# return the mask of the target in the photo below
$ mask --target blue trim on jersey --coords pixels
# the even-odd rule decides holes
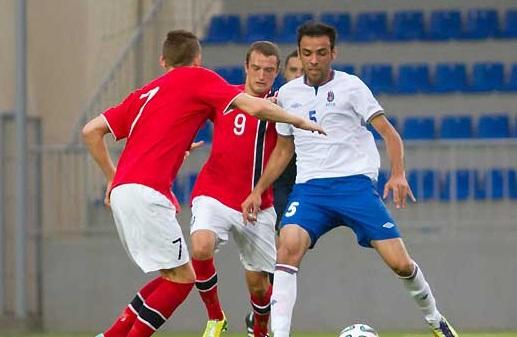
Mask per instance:
[[[335,72],[332,68],[331,70],[329,79],[327,81],[315,86],[309,84],[307,80],[307,76],[304,74],[303,76],[304,84],[308,85],[306,86],[311,86],[314,88],[315,92],[315,96],[317,96],[319,87],[326,84],[334,79],[335,75]]]
[[[311,239],[311,248],[313,248],[319,238],[330,230],[342,225],[349,227],[353,230],[360,245],[364,247],[371,247],[370,240],[382,240],[401,237],[399,231],[393,219],[378,193],[374,182],[364,174],[344,177],[312,179],[304,183],[294,185],[287,207],[282,218],[280,227],[289,224],[295,224],[307,231]]]

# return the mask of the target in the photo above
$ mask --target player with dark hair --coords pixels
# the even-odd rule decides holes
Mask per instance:
[[[343,224],[354,231],[361,246],[374,248],[384,261],[400,279],[423,313],[425,318],[436,337],[458,337],[457,333],[438,310],[431,289],[419,267],[408,254],[394,220],[376,190],[376,183],[380,160],[373,136],[365,127],[369,122],[383,138],[391,164],[391,175],[385,186],[383,198],[392,193],[396,208],[405,208],[407,198],[414,199],[405,176],[402,139],[385,116],[383,110],[366,85],[357,77],[343,72],[332,70],[331,65],[336,56],[335,45],[336,33],[334,28],[323,24],[311,22],[301,26],[298,31],[298,48],[305,75],[284,85],[279,91],[278,104],[296,116],[306,116],[318,123],[328,131],[328,138],[309,133],[304,134],[286,124],[277,123],[278,140],[264,173],[254,190],[242,206],[244,220],[253,221],[259,211],[260,195],[283,171],[296,149],[297,159],[297,171],[296,184],[289,198],[288,207],[282,216],[272,298],[272,330],[275,337],[289,337],[292,315],[297,293],[297,275],[300,264],[307,250],[314,247],[320,236]]]
[[[292,123],[300,127],[321,132],[321,128],[301,118],[290,115],[271,102],[242,93],[238,88],[230,85],[214,72],[201,67],[201,51],[198,39],[192,33],[181,30],[169,32],[163,46],[160,63],[166,69],[166,73],[133,92],[119,105],[108,109],[87,123],[82,130],[84,140],[90,153],[105,175],[107,184],[105,203],[111,207],[118,233],[123,245],[129,256],[145,273],[159,271],[160,275],[142,288],[111,327],[99,336],[110,337],[148,337],[158,329],[184,300],[194,285],[195,277],[181,229],[175,216],[179,206],[171,190],[172,184],[197,131],[210,116],[228,114],[231,108],[238,108],[256,117]],[[109,133],[117,140],[127,139],[116,169],[103,138]]]

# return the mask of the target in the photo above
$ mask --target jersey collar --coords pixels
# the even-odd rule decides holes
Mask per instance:
[[[328,83],[334,79],[335,75],[335,71],[332,69],[331,68],[329,79],[321,84],[317,86],[310,85],[307,80],[306,75],[304,75],[303,80],[304,80],[304,84],[310,87],[313,87],[315,91],[315,95],[317,95],[319,87],[320,87]]]

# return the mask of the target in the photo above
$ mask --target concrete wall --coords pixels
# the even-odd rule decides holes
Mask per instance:
[[[485,329],[516,329],[517,293],[513,290],[517,274],[517,263],[514,257],[517,245],[517,229],[511,228],[492,230],[489,223],[482,227],[458,228],[447,223],[436,223],[431,227],[414,226],[410,223],[401,220],[401,226],[409,251],[425,273],[434,291],[440,308],[460,330]],[[338,228],[325,236],[307,256],[299,274],[299,295],[293,322],[295,330],[324,331],[335,331],[352,322],[367,322],[381,330],[390,329],[425,329],[420,313],[397,278],[384,266],[373,250],[359,248],[351,231]],[[96,332],[105,329],[132,297],[140,285],[148,279],[127,258],[115,234],[109,233],[87,237],[46,238],[44,248],[44,325],[47,329],[67,331],[87,330]],[[226,313],[229,318],[231,332],[244,331],[243,318],[248,308],[248,299],[236,247],[231,243],[215,256],[219,271],[220,296]],[[169,330],[180,331],[188,330],[203,331],[205,316],[198,294],[194,291],[167,326]],[[181,224],[188,224],[188,210],[182,216]]]

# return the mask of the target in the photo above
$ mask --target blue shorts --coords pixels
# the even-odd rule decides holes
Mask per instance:
[[[334,228],[343,225],[351,228],[354,232],[360,245],[366,247],[371,247],[370,240],[381,240],[401,237],[399,231],[393,219],[378,193],[372,180],[364,174],[344,177],[313,179],[303,183],[295,185],[289,197],[288,205],[283,215],[280,228],[288,224],[297,224],[310,234],[312,248],[320,237]]]

